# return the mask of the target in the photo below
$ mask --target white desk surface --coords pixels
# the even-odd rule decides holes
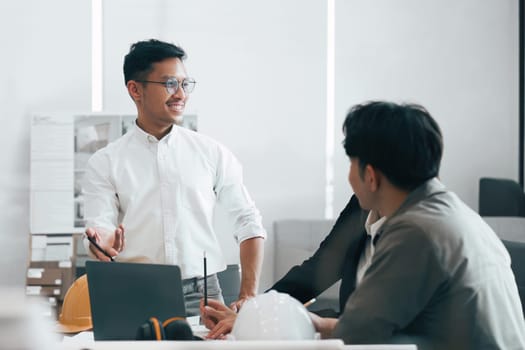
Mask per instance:
[[[275,350],[417,350],[416,345],[345,345],[340,339],[321,340],[287,341],[233,341],[229,340],[183,341],[94,341],[93,332],[82,332],[72,337],[64,337],[59,350],[140,350],[144,349],[161,350],[191,350],[195,349],[210,350],[266,350],[270,349]],[[208,331],[204,326],[199,324],[199,316],[194,317],[189,317],[187,320],[191,327],[194,334],[202,337],[206,335]]]
[[[372,345],[346,345],[342,347],[342,349],[347,350],[417,350],[417,346],[416,345],[408,344],[401,344],[397,345],[391,344],[376,344]]]
[[[62,350],[141,350],[145,349],[150,350],[220,350],[266,350],[270,349],[275,350],[417,350],[416,345],[344,345],[342,340],[332,339],[330,340],[294,341],[230,341],[226,340],[200,341],[101,341],[85,343],[62,343],[59,349]]]
[[[300,341],[239,341],[217,340],[210,340],[208,341],[100,341],[84,343],[80,343],[66,342],[61,344],[60,350],[141,350],[145,349],[150,350],[202,350],[266,350],[270,349],[275,350],[339,350],[346,348],[341,340],[322,340]],[[353,347],[347,348],[353,350]]]

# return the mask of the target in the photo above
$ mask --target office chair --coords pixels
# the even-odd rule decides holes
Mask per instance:
[[[525,217],[525,194],[522,187],[516,182],[510,179],[488,178],[481,178],[479,182],[479,212],[480,216],[502,216]]]
[[[228,305],[237,300],[240,290],[240,272],[239,265],[235,264],[233,265],[228,265],[226,270],[217,273],[223,296],[225,304]]]
[[[525,243],[512,241],[502,240],[503,243],[510,255],[511,259],[511,267],[516,279],[516,284],[517,284],[523,311],[525,316]]]

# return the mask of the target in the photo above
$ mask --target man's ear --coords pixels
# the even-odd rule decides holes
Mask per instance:
[[[130,96],[134,101],[140,100],[142,94],[142,90],[140,86],[138,85],[136,81],[133,80],[129,80],[126,85]]]
[[[375,168],[369,164],[368,163],[365,167],[365,175],[364,177],[366,185],[367,185],[370,192],[376,192],[379,188],[381,180],[381,173]]]

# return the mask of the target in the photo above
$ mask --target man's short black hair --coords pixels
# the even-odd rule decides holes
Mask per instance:
[[[186,54],[183,49],[173,44],[153,39],[137,42],[131,45],[129,53],[125,56],[123,70],[126,85],[129,80],[144,80],[153,68],[153,64],[168,58],[179,58],[183,61],[186,57]]]
[[[343,127],[345,138],[343,143],[347,156],[358,158],[362,172],[367,163],[381,171],[394,186],[410,191],[417,187],[427,180],[438,176],[443,149],[442,133],[437,123],[423,106],[412,104],[397,104],[388,102],[374,101],[354,106],[347,115]]]

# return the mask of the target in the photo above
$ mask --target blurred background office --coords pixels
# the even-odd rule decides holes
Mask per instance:
[[[97,113],[134,114],[135,108],[125,89],[122,71],[123,58],[132,42],[154,37],[181,45],[189,53],[185,66],[198,83],[185,112],[198,116],[198,130],[222,142],[236,154],[244,166],[245,183],[262,214],[268,233],[261,289],[267,288],[274,280],[272,223],[283,218],[319,219],[336,217],[352,193],[347,180],[348,162],[341,146],[341,124],[350,105],[372,99],[417,102],[427,107],[441,125],[446,140],[441,179],[477,211],[479,177],[486,176],[519,179],[519,37],[518,0],[427,0],[263,0],[184,0],[22,0],[0,2],[1,71],[0,100],[2,130],[0,186],[0,284],[24,286],[29,249],[30,165],[31,115],[41,113]],[[217,224],[229,262],[236,263],[237,255],[227,224],[219,218]]]

